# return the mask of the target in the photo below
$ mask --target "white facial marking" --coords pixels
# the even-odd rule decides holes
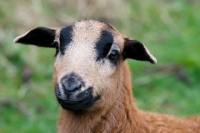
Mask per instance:
[[[64,90],[61,84],[59,84],[59,87],[60,95],[63,100],[67,100],[67,98],[64,92]]]
[[[86,86],[82,87],[81,87],[80,91],[84,91],[90,87],[94,87],[94,96],[98,95],[104,91],[104,89],[108,88],[109,87],[105,85],[110,83],[110,76],[115,72],[116,68],[112,66],[110,60],[106,57],[100,61],[96,61],[97,55],[96,44],[99,40],[101,36],[102,30],[106,30],[104,25],[100,22],[99,22],[91,20],[87,21],[82,21],[78,22],[73,25],[72,36],[72,41],[67,45],[66,50],[64,55],[58,54],[55,61],[54,66],[57,71],[57,75],[58,79],[57,79],[59,86],[61,83],[61,79],[67,74],[69,74],[73,72],[79,75],[83,80]],[[111,48],[120,51],[120,46],[116,43],[119,43],[123,42],[120,38],[116,37],[115,38],[117,42],[112,45]],[[101,84],[104,83],[106,84]]]
[[[89,86],[93,86],[93,84],[94,76],[98,74],[98,67],[100,64],[96,62],[97,51],[95,49],[95,43],[97,42],[101,35],[102,25],[99,24],[99,22],[93,21],[86,21],[88,22],[80,21],[82,22],[75,23],[74,28],[73,26],[72,40],[68,45],[66,49],[65,54],[63,55],[58,54],[59,57],[56,58],[54,66],[59,69],[63,71],[59,73],[58,74],[58,78],[59,84],[61,84],[60,82],[62,77],[69,73],[74,72],[81,76],[84,80],[86,84],[85,87],[82,87],[81,90],[82,91],[86,90]]]

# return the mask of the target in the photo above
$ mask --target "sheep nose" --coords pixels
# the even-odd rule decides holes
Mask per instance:
[[[82,85],[82,81],[80,77],[73,73],[70,74],[65,76],[61,79],[61,81],[64,92],[68,94],[72,94],[72,93],[77,91],[81,89]]]

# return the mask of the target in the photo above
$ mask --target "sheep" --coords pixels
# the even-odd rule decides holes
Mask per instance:
[[[65,27],[54,28],[40,27],[33,29],[18,37],[13,41],[16,43],[29,44],[44,47],[56,48],[56,53],[54,59],[54,64],[53,83],[55,90],[55,96],[61,107],[57,128],[57,133],[142,133],[200,133],[200,119],[196,117],[188,118],[179,118],[172,116],[144,111],[138,109],[134,101],[132,94],[132,90],[130,76],[130,72],[127,64],[126,59],[133,59],[141,61],[147,61],[154,64],[157,62],[156,58],[151,54],[144,44],[139,41],[127,37],[118,32],[112,25],[104,22],[91,19],[85,19],[80,21],[79,21]]]

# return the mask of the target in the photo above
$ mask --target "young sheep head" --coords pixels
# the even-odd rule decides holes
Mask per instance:
[[[83,20],[61,28],[51,28],[39,27],[31,30],[15,39],[13,42],[25,44],[30,44],[43,47],[55,48],[56,52],[54,62],[54,72],[53,79],[56,97],[59,103],[63,108],[74,112],[77,111],[97,109],[104,108],[106,104],[112,105],[118,96],[124,90],[119,90],[122,86],[122,82],[125,77],[123,74],[123,66],[126,58],[130,58],[143,61],[148,61],[152,63],[156,63],[156,59],[141,42],[123,36],[112,26],[106,23],[94,20]]]

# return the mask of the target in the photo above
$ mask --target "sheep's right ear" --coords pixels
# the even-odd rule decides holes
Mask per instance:
[[[54,29],[52,29],[44,27],[38,27],[36,28],[31,30],[22,35],[19,36],[14,39],[14,42],[17,43],[27,44],[34,45],[42,47],[48,47],[55,48],[57,44],[53,43],[56,38],[56,34],[58,30]]]
[[[148,61],[154,64],[158,63],[157,62],[156,58],[153,56],[145,46],[144,44],[139,41],[126,38],[125,39],[125,44],[123,52],[123,57],[124,59],[129,58],[142,61]]]

